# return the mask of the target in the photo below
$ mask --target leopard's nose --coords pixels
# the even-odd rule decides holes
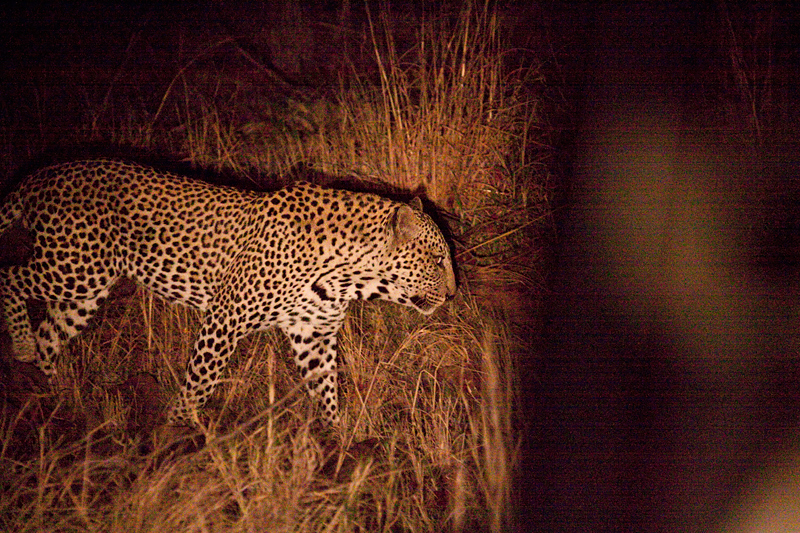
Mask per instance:
[[[446,296],[448,300],[454,298],[457,288],[455,276],[452,265],[451,263],[446,270]]]

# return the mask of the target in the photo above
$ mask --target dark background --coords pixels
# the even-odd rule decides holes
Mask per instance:
[[[533,531],[733,531],[740,526],[733,509],[748,508],[751,483],[772,471],[789,471],[798,422],[797,303],[798,211],[796,205],[798,160],[795,137],[798,51],[796,10],[768,3],[605,2],[552,7],[554,34],[565,36],[564,85],[572,112],[558,148],[563,159],[562,197],[556,212],[558,235],[542,338],[525,378],[528,417],[532,420],[519,493],[523,523]],[[720,40],[728,30],[722,7],[750,33],[770,15],[776,102],[761,144],[754,148],[744,120],[738,123],[723,110],[732,101],[730,49]],[[754,39],[747,45],[755,53],[766,54],[765,42]],[[788,499],[790,510],[800,502]]]

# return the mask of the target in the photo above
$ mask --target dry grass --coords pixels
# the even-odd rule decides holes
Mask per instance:
[[[535,69],[509,71],[504,62],[496,13],[468,2],[454,21],[444,17],[427,20],[420,26],[416,46],[401,56],[394,45],[391,22],[385,15],[375,24],[370,20],[369,35],[378,69],[379,85],[356,84],[341,91],[338,120],[310,151],[322,171],[337,174],[344,172],[356,173],[361,179],[387,183],[400,190],[424,192],[431,201],[450,212],[469,213],[484,201],[488,190],[514,188],[509,163],[524,167],[526,136],[539,119],[537,101],[524,92],[542,80]]]
[[[776,21],[779,12],[774,5],[767,5],[766,9],[746,10],[738,11],[735,4],[721,1],[718,7],[723,28],[720,46],[727,52],[729,64],[722,72],[721,80],[729,99],[725,103],[727,119],[740,129],[758,150],[764,150],[765,137],[779,115],[776,94]]]
[[[174,156],[194,165],[257,182],[266,174],[290,176],[297,165],[399,192],[422,193],[440,209],[455,235],[463,290],[456,299],[425,320],[411,310],[384,303],[355,303],[341,332],[343,422],[337,430],[321,428],[291,362],[289,343],[276,329],[253,335],[241,343],[220,387],[204,412],[207,420],[199,434],[175,432],[158,424],[165,402],[176,394],[199,322],[200,313],[164,303],[141,290],[112,298],[91,329],[74,341],[58,363],[59,376],[52,390],[33,394],[30,387],[10,388],[0,418],[0,531],[502,531],[508,528],[510,490],[516,459],[514,363],[509,355],[514,342],[509,325],[489,312],[470,290],[489,277],[494,285],[530,286],[531,274],[518,266],[528,262],[548,208],[546,173],[531,149],[538,121],[538,101],[529,88],[542,82],[537,69],[508,62],[496,10],[470,2],[459,13],[441,13],[417,22],[412,46],[401,51],[392,40],[399,30],[389,15],[377,12],[365,27],[375,65],[374,73],[343,73],[333,98],[321,100],[288,98],[278,107],[254,80],[268,70],[248,51],[226,36],[208,41],[177,69],[158,98],[140,98],[151,106],[135,107],[129,94],[117,101],[113,83],[77,130],[80,140],[100,140]],[[311,124],[302,133],[290,124]]]
[[[160,305],[152,312],[147,295],[140,293],[130,302],[127,315],[109,318],[71,347],[70,353],[59,361],[58,393],[38,402],[57,401],[61,404],[29,434],[32,414],[27,410],[3,418],[4,447],[0,459],[5,471],[0,508],[0,526],[5,531],[351,531],[504,530],[516,443],[510,419],[514,387],[509,387],[512,364],[490,322],[481,317],[475,302],[461,299],[422,323],[410,311],[386,305],[357,305],[342,331],[340,348],[344,361],[345,416],[340,430],[334,434],[319,431],[308,416],[312,408],[288,363],[287,345],[271,332],[255,335],[243,344],[225,382],[206,411],[211,420],[203,430],[205,446],[191,453],[176,453],[176,442],[186,434],[162,440],[131,425],[139,415],[109,383],[119,382],[109,374],[130,375],[151,370],[172,394],[177,386],[167,366],[147,357],[148,340],[159,353],[186,355],[186,341],[175,330],[196,319],[177,307]],[[150,322],[149,331],[136,325]],[[178,325],[161,329],[160,323]]]

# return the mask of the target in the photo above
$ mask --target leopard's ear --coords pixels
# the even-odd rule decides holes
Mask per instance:
[[[423,205],[421,199],[418,197],[414,197],[409,203],[412,209],[421,212],[423,211]]]
[[[413,207],[402,203],[395,211],[390,221],[390,230],[391,238],[390,249],[395,249],[400,247],[417,237],[421,231],[419,220],[417,216],[414,212]]]

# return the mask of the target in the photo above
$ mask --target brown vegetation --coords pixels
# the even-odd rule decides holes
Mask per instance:
[[[113,146],[121,152],[159,154],[255,187],[319,175],[396,193],[422,194],[433,203],[453,236],[461,286],[459,296],[425,321],[408,309],[382,303],[354,303],[339,340],[344,362],[344,423],[336,430],[321,429],[290,361],[288,343],[276,330],[254,335],[241,344],[221,387],[205,410],[206,426],[197,433],[175,431],[158,423],[165,403],[177,390],[198,324],[198,313],[161,302],[144,291],[123,285],[88,331],[76,339],[58,362],[58,376],[51,389],[23,364],[10,361],[7,343],[3,345],[3,391],[0,418],[0,531],[502,531],[509,526],[509,492],[518,446],[513,351],[513,322],[526,312],[523,297],[533,283],[531,259],[537,257],[537,238],[549,215],[547,173],[540,154],[540,73],[530,58],[513,55],[501,37],[502,13],[470,1],[458,10],[429,13],[345,12],[346,2],[333,29],[300,11],[279,14],[271,27],[259,27],[253,13],[239,12],[236,31],[189,32],[178,23],[163,35],[118,31],[117,66],[110,72],[75,64],[62,67],[79,83],[51,82],[53,64],[16,72],[23,79],[4,96],[14,111],[1,116],[4,175],[10,176],[36,155],[68,144]],[[312,72],[302,85],[285,81],[279,59],[318,52],[325,38],[331,40],[333,72]],[[513,296],[499,299],[498,286]]]

